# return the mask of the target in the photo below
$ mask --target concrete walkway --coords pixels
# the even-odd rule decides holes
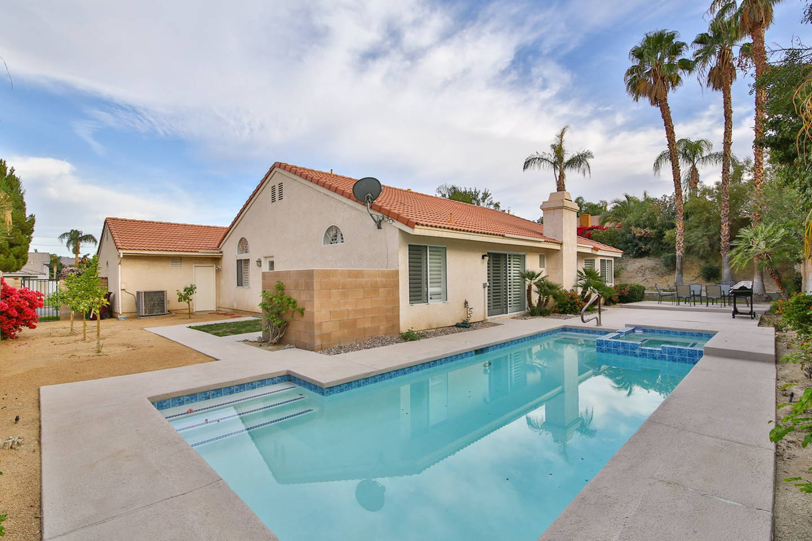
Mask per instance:
[[[271,352],[181,326],[155,328],[150,331],[193,348],[221,361],[155,372],[41,388],[44,540],[212,540],[265,540],[276,538],[148,401],[289,373],[325,387],[564,326],[581,325],[577,319],[565,321],[542,318],[530,320],[503,320],[501,326],[334,356],[293,349]],[[712,313],[621,308],[606,310],[603,322],[608,331],[628,324],[717,331],[701,361],[544,534],[543,539],[709,539],[764,540],[771,539],[774,451],[767,437],[774,414],[774,330],[756,327],[756,321]]]

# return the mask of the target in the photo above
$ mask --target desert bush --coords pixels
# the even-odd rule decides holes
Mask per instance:
[[[284,335],[289,324],[294,318],[296,313],[303,315],[305,309],[298,306],[297,300],[285,294],[283,282],[277,281],[273,290],[262,290],[262,300],[259,304],[262,314],[262,341],[274,344],[278,343]]]
[[[4,279],[0,278],[0,337],[14,339],[23,328],[35,329],[38,322],[38,316],[35,310],[44,306],[44,294],[24,287],[17,289],[7,284]]]
[[[721,270],[720,266],[715,264],[709,263],[705,263],[700,266],[700,274],[705,282],[716,283],[721,279]]]
[[[676,270],[676,253],[668,253],[661,256],[661,263],[665,269],[672,272]]]
[[[421,339],[423,335],[412,329],[410,329],[400,334],[400,336],[403,341],[416,341]]]
[[[591,239],[604,244],[620,249],[622,249],[622,232],[620,227],[613,227],[600,230],[592,230]]]
[[[781,300],[777,301],[773,306],[775,313],[781,315],[785,323],[792,329],[805,336],[812,334],[812,295],[799,293],[792,295],[787,301]]]
[[[547,308],[543,308],[539,306],[535,305],[530,308],[528,312],[529,315],[535,317],[544,317],[549,316],[552,312],[552,310]]]
[[[615,291],[617,292],[618,300],[621,303],[630,303],[643,301],[645,297],[645,288],[643,285],[634,283],[621,283],[614,286]]]

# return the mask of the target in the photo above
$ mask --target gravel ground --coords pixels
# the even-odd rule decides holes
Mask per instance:
[[[385,335],[374,337],[364,342],[337,346],[320,351],[319,353],[326,355],[336,355],[356,351],[375,348],[405,342],[399,335]],[[471,324],[470,328],[461,328],[453,326],[417,332],[422,338],[429,338],[493,327],[499,324],[488,322],[478,322]]]

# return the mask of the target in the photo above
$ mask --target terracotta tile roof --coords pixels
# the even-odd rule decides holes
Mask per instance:
[[[109,230],[116,247],[121,250],[176,252],[190,252],[217,251],[220,241],[227,231],[227,227],[163,222],[115,218],[106,218],[105,223]]]
[[[516,216],[495,210],[388,186],[384,186],[381,196],[373,203],[372,209],[412,228],[417,225],[436,228],[500,236],[518,236],[560,244],[560,242],[543,236],[543,225]],[[282,169],[360,204],[352,194],[352,187],[357,180],[353,178],[276,162],[251,195],[235,218],[230,227],[232,227],[261,187],[265,179],[276,168]]]
[[[593,240],[583,237],[578,236],[578,244],[588,246],[592,248],[596,248],[600,250],[622,254],[622,250],[616,248]]]

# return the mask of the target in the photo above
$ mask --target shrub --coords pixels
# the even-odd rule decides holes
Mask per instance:
[[[704,281],[714,283],[718,282],[721,278],[721,270],[720,266],[711,263],[707,263],[700,266],[700,274]]]
[[[544,317],[548,316],[552,313],[552,309],[543,308],[537,305],[533,305],[528,312],[529,315],[535,317]]]
[[[7,284],[4,279],[0,278],[0,337],[14,339],[23,327],[35,329],[39,318],[35,309],[44,307],[44,294],[24,287],[17,289]]]
[[[586,303],[581,297],[579,293],[575,290],[564,290],[558,292],[555,298],[556,303],[555,307],[556,313],[567,314],[578,314]]]
[[[613,227],[593,231],[590,238],[595,241],[620,249],[622,249],[622,232],[620,227]]]
[[[296,313],[303,315],[305,309],[298,306],[296,299],[286,295],[284,291],[284,286],[281,281],[277,281],[273,290],[262,290],[262,300],[259,304],[262,314],[263,329],[262,340],[269,343],[274,344],[278,343],[284,335],[289,324],[294,318]]]
[[[421,339],[422,335],[412,329],[410,329],[400,334],[400,336],[403,341],[416,341]]]
[[[676,253],[668,253],[661,256],[661,262],[664,268],[669,271],[676,271]]]
[[[788,326],[802,335],[808,335],[812,334],[812,295],[798,293],[793,295],[786,301],[780,300],[774,304],[775,312],[782,316]]]
[[[634,283],[622,283],[614,285],[614,288],[617,293],[618,298],[618,302],[623,303],[639,302],[644,300],[645,296],[645,288],[643,285]]]

